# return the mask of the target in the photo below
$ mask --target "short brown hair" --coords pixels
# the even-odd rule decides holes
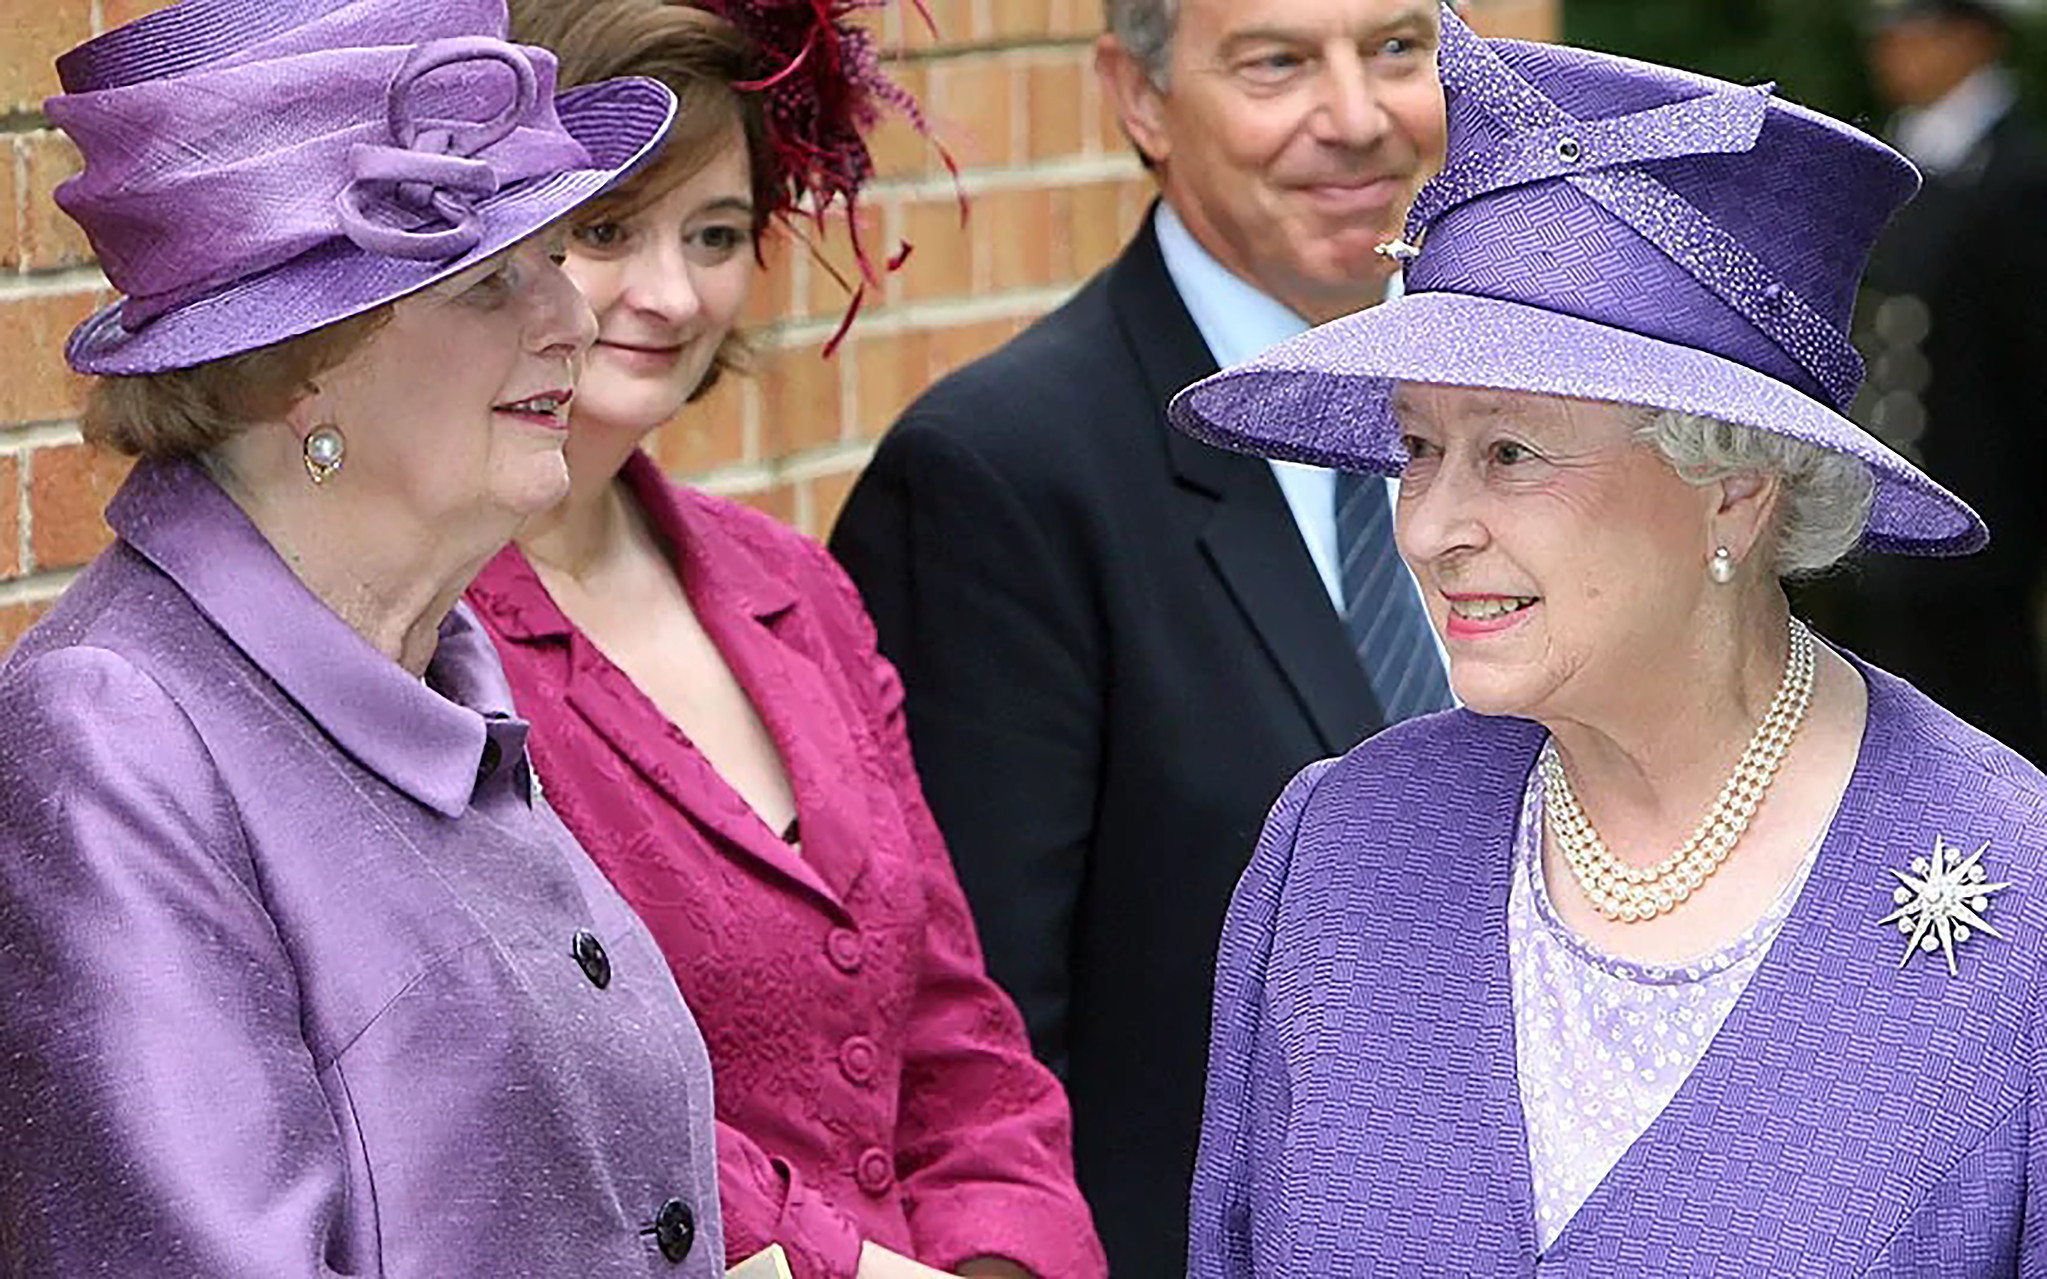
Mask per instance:
[[[625,218],[647,206],[714,159],[735,125],[744,137],[749,162],[753,231],[757,245],[777,207],[778,183],[760,95],[738,86],[763,74],[758,49],[736,25],[705,10],[671,0],[509,0],[512,39],[545,47],[557,55],[561,88],[625,76],[644,76],[665,83],[679,98],[678,116],[659,156],[622,185],[572,212],[571,226]],[[724,371],[743,371],[751,350],[747,338],[735,330],[721,345],[708,372],[689,397],[693,401],[708,392]]]
[[[346,360],[366,343],[391,316],[391,303],[276,343],[190,367],[132,376],[102,376],[93,381],[80,427],[85,440],[124,454],[156,458],[187,457],[208,451],[249,425],[283,418],[303,395],[314,389],[314,379]]]

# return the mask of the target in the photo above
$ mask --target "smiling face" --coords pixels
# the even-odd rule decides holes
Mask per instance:
[[[560,501],[569,483],[563,452],[576,365],[595,334],[590,310],[559,265],[560,234],[534,238],[393,306],[390,319],[353,354],[318,378],[318,393],[301,402],[302,429],[323,421],[339,426],[347,441],[345,465],[323,488],[363,506],[360,524],[399,537],[434,536],[487,545],[504,542],[520,521]]]
[[[1113,40],[1102,64],[1133,139],[1156,164],[1165,197],[1204,248],[1227,267],[1312,322],[1327,320],[1379,301],[1394,265],[1374,249],[1399,233],[1404,212],[1417,187],[1441,162],[1445,143],[1444,104],[1435,64],[1440,22],[1434,0],[1182,0],[1163,91],[1136,74],[1112,74]]]
[[[743,309],[756,267],[752,250],[755,221],[748,154],[743,133],[735,123],[727,139],[702,166],[628,213],[597,206],[573,227],[566,269],[590,302],[599,323],[598,338],[577,391],[575,430],[625,434],[635,440],[672,418],[701,383]]]
[[[1713,586],[1705,570],[1715,542],[1722,487],[1689,484],[1651,447],[1633,438],[1643,413],[1628,406],[1539,395],[1404,384],[1395,391],[1394,412],[1411,460],[1402,478],[1395,516],[1397,543],[1422,586],[1432,621],[1445,641],[1454,691],[1472,710],[1543,720],[1598,718],[1643,680],[1665,682],[1701,633]]]

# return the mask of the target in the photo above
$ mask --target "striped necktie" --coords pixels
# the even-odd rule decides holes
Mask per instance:
[[[1421,599],[1396,549],[1386,482],[1379,476],[1338,473],[1335,491],[1336,522],[1343,604],[1342,619],[1387,724],[1452,705],[1448,684]]]

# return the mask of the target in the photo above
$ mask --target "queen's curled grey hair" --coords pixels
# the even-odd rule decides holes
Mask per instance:
[[[1162,90],[1167,87],[1171,44],[1178,16],[1178,0],[1104,0],[1106,27],[1144,69],[1153,86]]]
[[[1635,438],[1652,446],[1691,484],[1708,484],[1735,474],[1757,472],[1779,476],[1782,491],[1774,520],[1776,573],[1781,579],[1814,575],[1834,566],[1858,544],[1868,521],[1874,494],[1872,471],[1859,459],[1771,432],[1706,416],[1647,408]]]

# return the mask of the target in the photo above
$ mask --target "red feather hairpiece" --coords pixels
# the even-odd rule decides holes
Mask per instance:
[[[875,170],[865,139],[887,108],[901,112],[921,135],[931,140],[930,126],[913,96],[885,76],[873,33],[851,21],[857,13],[883,8],[889,0],[696,0],[746,33],[773,72],[734,87],[765,94],[763,114],[774,166],[775,206],[768,212],[789,225],[805,209],[821,233],[833,204],[842,204],[860,277],[845,316],[823,351],[827,357],[836,349],[860,309],[867,288],[881,279],[861,237],[857,198]],[[899,270],[911,250],[906,242],[885,260],[886,271]],[[935,34],[936,27],[924,0],[910,0],[918,15]],[[950,154],[932,138],[933,145],[957,184],[958,170]],[[962,224],[967,203],[961,195]]]

